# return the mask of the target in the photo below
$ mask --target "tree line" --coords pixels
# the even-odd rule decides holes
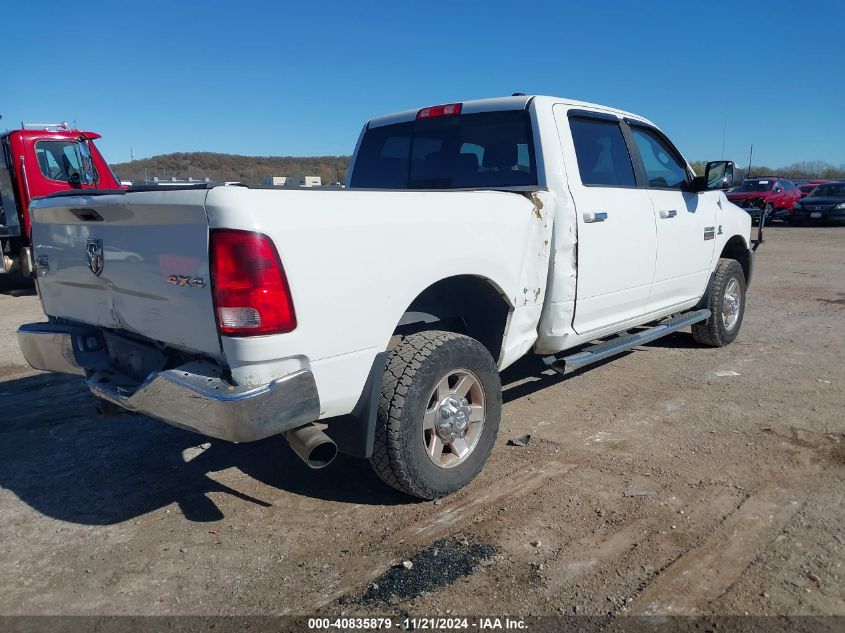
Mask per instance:
[[[748,167],[743,167],[737,164],[738,177],[754,177],[779,176],[788,179],[810,179],[815,178],[836,180],[845,178],[845,165],[835,166],[823,161],[805,161],[794,163],[788,166],[777,168],[752,165],[749,173]],[[706,161],[694,161],[690,163],[697,175],[704,175]]]
[[[259,185],[266,176],[319,176],[324,184],[345,182],[350,156],[295,157],[291,156],[251,156],[206,152],[180,152],[111,165],[120,179],[136,181],[151,180],[155,177],[164,180],[193,178],[197,180],[207,178],[217,181],[235,181],[250,185]],[[845,165],[835,166],[823,161],[806,161],[779,168],[763,166],[752,166],[750,176],[780,176],[791,179],[808,178],[845,179]],[[703,175],[706,161],[693,161],[691,165],[697,174]],[[746,176],[747,169],[737,165],[740,178]]]

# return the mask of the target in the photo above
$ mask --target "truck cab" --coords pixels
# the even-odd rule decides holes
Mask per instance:
[[[30,247],[31,225],[29,207],[31,199],[64,191],[95,189],[120,189],[121,185],[96,147],[94,140],[101,137],[98,133],[68,128],[67,124],[22,124],[21,129],[0,133],[0,248],[3,272],[21,271],[27,277],[30,272]]]

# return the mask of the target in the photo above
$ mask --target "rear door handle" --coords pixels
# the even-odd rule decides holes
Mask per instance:
[[[590,213],[584,213],[584,222],[588,223],[605,222],[608,218],[608,214],[605,212],[594,212]]]
[[[671,218],[676,217],[677,213],[677,211],[673,209],[669,210],[661,210],[660,209],[659,214],[662,219],[667,219]]]

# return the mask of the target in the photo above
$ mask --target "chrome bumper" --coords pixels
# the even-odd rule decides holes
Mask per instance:
[[[19,344],[26,360],[35,369],[88,376],[86,382],[93,394],[133,412],[144,413],[173,425],[209,436],[234,442],[250,442],[287,431],[317,420],[320,413],[319,395],[312,372],[306,368],[258,387],[233,386],[221,378],[220,368],[210,362],[196,361],[174,369],[151,373],[140,385],[109,369],[106,352],[94,346],[99,337],[96,330],[79,327],[40,323],[23,325],[18,331]]]

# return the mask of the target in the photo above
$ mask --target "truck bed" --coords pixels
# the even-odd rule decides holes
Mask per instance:
[[[519,323],[536,322],[542,307],[552,221],[537,196],[549,195],[494,191],[358,191],[253,189],[223,186],[207,189],[142,191],[111,195],[57,197],[35,201],[33,236],[40,289],[48,316],[125,333],[157,347],[212,360],[228,372],[234,385],[260,386],[307,367],[313,370],[319,387],[323,418],[351,412],[375,356],[387,348],[390,336],[414,298],[435,282],[460,275],[484,278],[513,307],[512,334],[503,341],[501,364],[507,365],[527,351],[536,339],[536,328],[522,328]],[[297,316],[297,329],[285,334],[249,337],[220,336],[217,328],[209,266],[209,231],[231,228],[267,234],[275,244],[285,270]],[[102,249],[102,271],[92,270],[90,250]]]

